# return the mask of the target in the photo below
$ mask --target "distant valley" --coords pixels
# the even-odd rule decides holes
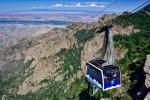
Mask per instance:
[[[102,14],[98,16],[94,16],[98,14],[98,11],[94,11],[74,10],[59,10],[61,11],[57,10],[51,10],[41,9],[39,10],[35,10],[19,11],[8,11],[2,12],[1,10],[0,15],[0,23],[4,23],[4,21],[8,21],[9,20],[13,22],[14,21],[42,21],[40,22],[45,21],[59,21],[74,22],[81,21],[86,22],[93,21],[97,21],[99,17],[100,16],[104,14],[111,14],[115,12],[106,12],[100,13]],[[92,20],[90,19],[93,18]]]
[[[66,26],[64,25],[58,25],[42,24],[40,25],[36,24],[38,25],[34,24],[0,24],[0,47],[8,46],[11,43],[16,41],[17,40],[24,38],[28,36],[35,36],[41,34],[47,33],[48,32],[52,29],[57,28],[63,28]]]
[[[50,10],[40,9],[41,10],[36,10],[18,11],[8,11],[0,12],[0,47],[8,46],[11,43],[19,39],[29,36],[37,35],[49,32],[51,29],[58,28],[63,28],[77,21],[81,21],[85,23],[87,23],[98,20],[98,17],[95,17],[95,18],[91,20],[97,13],[96,11],[82,11],[78,10],[74,11],[54,11]],[[104,12],[107,13],[114,13],[112,12]]]

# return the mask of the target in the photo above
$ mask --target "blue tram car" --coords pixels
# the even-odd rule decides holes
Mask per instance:
[[[103,62],[101,61],[94,62],[90,61],[92,62],[87,62],[86,65],[86,76],[89,82],[99,90],[101,90],[105,91],[111,89],[116,88],[121,86],[121,75],[120,68],[116,66],[110,65],[111,66],[107,66],[100,68],[99,62]]]

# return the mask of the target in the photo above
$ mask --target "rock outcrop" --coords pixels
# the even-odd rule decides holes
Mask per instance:
[[[146,63],[145,61],[144,71],[146,75],[145,84],[145,85],[148,90],[149,92],[150,91],[150,56],[149,54],[147,57]],[[150,92],[149,93],[148,91],[147,97],[146,95],[145,100],[150,100]]]
[[[138,100],[143,100],[141,99],[148,100],[150,100],[150,91],[149,93],[150,89],[150,55],[148,55],[146,60],[145,63],[144,68],[143,68],[145,76],[146,76],[145,81],[141,88],[140,89],[137,94]],[[145,98],[146,99],[144,99],[144,98]]]
[[[148,55],[147,58],[146,63],[145,61],[144,71],[146,75],[145,84],[146,87],[149,88],[150,88],[150,55]]]
[[[103,15],[103,16],[99,18],[98,22],[102,24],[105,24],[113,19],[117,17],[117,15],[115,14],[107,14]]]
[[[125,28],[121,27],[123,26],[115,25],[112,29],[114,34],[125,34],[129,35],[133,33],[139,32],[140,30],[134,28],[134,26],[129,26]]]

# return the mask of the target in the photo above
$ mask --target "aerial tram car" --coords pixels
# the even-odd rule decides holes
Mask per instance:
[[[121,86],[121,75],[120,68],[114,65],[114,53],[113,38],[113,34],[111,29],[112,27],[111,25],[109,26],[104,26],[98,29],[95,33],[98,33],[105,32],[103,46],[101,50],[101,52],[99,56],[86,63],[86,71],[85,75],[88,81],[92,84],[94,90],[95,87],[95,93],[97,90],[101,90],[104,91],[119,87]],[[104,56],[106,55],[107,57],[107,60],[104,60]],[[107,56],[106,53],[106,51],[107,52]]]

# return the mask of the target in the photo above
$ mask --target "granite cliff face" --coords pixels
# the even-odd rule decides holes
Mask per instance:
[[[150,55],[148,55],[147,58],[146,63],[145,61],[144,71],[146,75],[145,84],[145,85],[149,90],[150,86]]]
[[[61,94],[66,93],[76,79],[81,79],[85,72],[85,65],[86,61],[90,60],[98,55],[103,43],[103,39],[104,33],[98,34],[94,34],[94,28],[96,28],[103,23],[117,17],[118,16],[114,15],[105,15],[101,18],[97,21],[99,22],[91,23],[87,29],[84,27],[82,22],[77,22],[65,28],[61,29],[60,28],[54,29],[47,33],[34,37],[29,37],[12,43],[6,48],[0,49],[0,71],[2,83],[1,81],[0,85],[4,87],[1,92],[4,98],[16,98],[17,96],[26,95],[30,97],[30,93],[33,97],[35,95],[31,93],[44,94],[46,100],[46,94],[48,94],[43,91],[48,91],[50,97],[61,96]],[[135,29],[132,25],[125,28],[116,24],[112,29],[114,34],[125,34],[129,35],[135,32],[137,32],[140,30]],[[115,48],[116,56],[117,60],[123,58],[127,50],[120,50],[117,48]],[[83,33],[79,35],[77,31],[82,31],[84,29]],[[70,97],[69,99],[74,98]],[[39,99],[38,97],[35,99]],[[80,37],[83,36],[83,38]],[[146,85],[149,86],[149,84]]]
[[[146,73],[145,85],[148,91],[147,96],[146,95],[145,100],[149,100],[150,98],[150,91],[149,93],[150,87],[150,55],[148,55],[145,63],[144,69],[145,75]]]

